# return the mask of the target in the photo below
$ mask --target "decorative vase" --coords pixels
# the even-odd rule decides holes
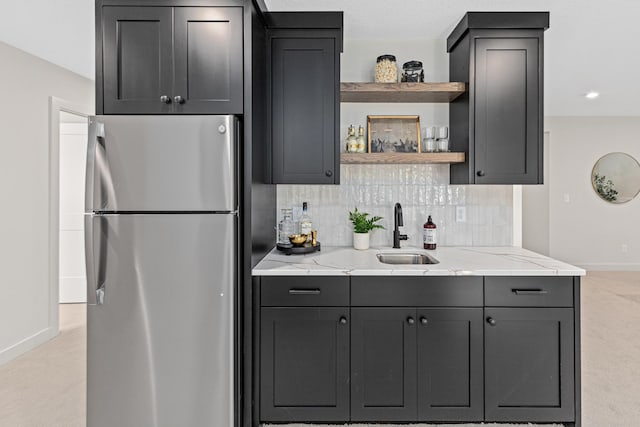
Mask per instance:
[[[370,234],[369,232],[365,233],[358,233],[354,232],[353,235],[353,245],[354,249],[360,250],[364,250],[369,249],[370,243]]]

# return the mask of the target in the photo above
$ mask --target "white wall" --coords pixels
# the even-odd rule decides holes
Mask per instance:
[[[550,243],[549,226],[550,218],[549,195],[550,182],[549,177],[550,136],[548,132],[544,132],[544,156],[543,185],[522,185],[522,247],[544,255],[550,256]]]
[[[48,108],[49,96],[54,96],[94,108],[94,85],[92,81],[0,42],[0,91],[3,95],[3,101],[0,105],[0,325],[0,364],[29,349],[52,336],[56,331],[51,330],[49,323],[48,242],[48,155]]]
[[[640,270],[640,196],[625,204],[612,204],[601,200],[593,190],[590,179],[592,168],[600,157],[610,152],[625,152],[640,160],[640,117],[545,117],[545,130],[549,131],[548,199],[549,207],[549,255],[591,270]],[[544,228],[544,223],[535,223],[535,212],[529,208],[530,220],[525,223],[525,232]],[[622,252],[622,245],[627,245],[628,252]],[[531,229],[527,231],[527,224]]]

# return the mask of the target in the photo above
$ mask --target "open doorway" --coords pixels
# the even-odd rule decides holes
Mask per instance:
[[[84,253],[84,219],[85,169],[86,161],[88,122],[87,116],[60,110],[59,117],[60,122],[59,131],[59,303],[86,303],[86,277]]]
[[[89,106],[81,105],[54,97],[50,97],[49,108],[49,241],[49,321],[55,336],[60,331],[60,303],[86,303],[86,280],[84,258],[84,233],[83,229],[85,170],[88,123],[88,117],[91,111]],[[71,311],[80,313],[84,319],[84,306]]]

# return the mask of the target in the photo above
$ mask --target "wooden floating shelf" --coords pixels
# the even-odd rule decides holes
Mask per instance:
[[[466,84],[461,82],[421,83],[385,83],[343,82],[340,86],[340,96],[341,102],[357,102],[362,103],[366,102],[391,103],[446,103],[451,102],[466,91]]]
[[[444,163],[448,164],[453,163],[464,163],[465,159],[465,152],[445,152],[439,153],[434,153],[341,153],[341,164],[421,164]]]

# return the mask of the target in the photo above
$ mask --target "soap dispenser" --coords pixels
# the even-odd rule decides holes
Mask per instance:
[[[423,245],[424,249],[431,250],[435,250],[437,241],[436,236],[436,224],[432,220],[432,218],[429,214],[427,222],[423,225]]]

